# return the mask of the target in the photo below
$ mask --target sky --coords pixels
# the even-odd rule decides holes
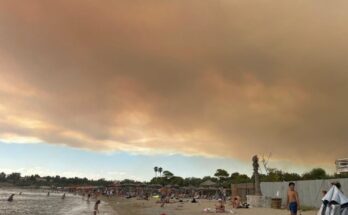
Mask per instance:
[[[329,2],[324,0],[292,1],[263,0],[259,1],[219,0],[198,0],[172,1],[168,0],[128,1],[110,0],[99,2],[90,0],[56,1],[32,0],[28,5],[18,0],[7,1],[0,0],[0,167],[7,171],[38,172],[42,174],[83,175],[93,178],[103,175],[107,178],[137,178],[145,181],[153,176],[153,165],[161,166],[179,175],[212,175],[215,169],[224,167],[230,171],[238,171],[251,174],[250,161],[252,156],[272,153],[272,166],[301,172],[319,166],[333,171],[335,159],[346,157],[348,133],[348,100],[346,94],[348,87],[347,59],[348,53],[347,35],[348,3],[344,1]]]

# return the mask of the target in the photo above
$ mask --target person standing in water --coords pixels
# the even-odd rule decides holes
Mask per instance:
[[[50,192],[48,190],[47,195],[48,196],[50,196]]]
[[[99,200],[97,200],[94,207],[94,213],[92,214],[97,215],[98,212],[99,214],[99,204],[102,202]]]
[[[86,199],[85,198],[85,192],[83,191],[81,195],[82,196],[82,200]]]
[[[300,203],[297,191],[295,191],[295,184],[294,182],[290,182],[289,185],[289,189],[287,195],[287,201],[288,209],[290,210],[290,214],[293,215],[297,215],[297,211],[298,211],[300,207]]]
[[[65,194],[66,196],[65,192],[61,198],[64,199],[65,199]]]
[[[13,200],[13,198],[15,194],[11,194],[7,201],[12,202]]]

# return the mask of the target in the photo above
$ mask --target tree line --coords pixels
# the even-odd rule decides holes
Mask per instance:
[[[183,178],[179,176],[176,176],[172,173],[170,171],[164,170],[160,178],[156,176],[150,180],[150,184],[172,185],[185,186],[200,186],[200,184],[208,180],[215,182],[218,186],[229,187],[233,184],[250,183],[254,183],[254,176],[249,177],[248,175],[237,172],[230,173],[223,169],[217,169],[213,176],[206,176],[202,178],[191,177],[189,178]],[[286,172],[278,169],[273,168],[268,170],[268,174],[260,174],[260,182],[276,182],[287,181],[310,180],[326,179],[337,178],[348,178],[348,173],[336,174],[328,174],[324,169],[320,168],[315,168],[309,171],[302,174]]]
[[[201,178],[193,177],[184,178],[176,175],[169,171],[159,167],[155,168],[155,176],[149,182],[141,182],[128,179],[120,181],[121,184],[144,183],[151,184],[185,186],[191,186],[198,187],[202,183],[208,180],[215,182],[218,186],[229,187],[233,184],[247,183],[251,183],[255,180],[253,176],[249,177],[248,175],[236,172],[230,173],[223,169],[217,169],[215,173],[211,176],[206,176]],[[6,183],[18,186],[46,186],[55,187],[80,186],[111,186],[114,182],[114,181],[102,179],[96,180],[74,177],[70,178],[58,176],[47,176],[41,177],[38,175],[34,175],[22,177],[20,173],[16,173],[6,174],[2,171],[0,174],[0,183]],[[325,179],[336,178],[348,178],[348,173],[340,174],[328,174],[323,168],[315,168],[302,174],[284,172],[284,171],[277,169],[269,169],[268,174],[260,174],[260,178],[261,182],[272,182],[287,181],[308,180]]]
[[[108,186],[112,184],[112,181],[108,181],[104,179],[93,180],[85,178],[73,177],[70,178],[58,176],[46,176],[42,177],[38,175],[34,175],[22,177],[20,173],[12,173],[7,175],[3,172],[1,172],[0,175],[0,183],[6,183],[11,184],[17,186],[40,186],[59,187],[76,186],[74,185],[84,186],[82,185],[89,186]]]

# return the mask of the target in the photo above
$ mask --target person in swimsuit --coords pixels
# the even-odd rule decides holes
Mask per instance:
[[[167,187],[163,186],[160,190],[160,195],[161,193],[160,199],[161,203],[161,207],[164,207],[165,203],[166,203],[167,199],[168,192]]]
[[[241,205],[241,200],[240,196],[236,196],[234,197],[233,198],[232,203],[232,207],[235,208],[239,208]]]
[[[218,203],[215,207],[216,209],[216,213],[225,213],[225,207],[224,203],[222,199],[220,199],[219,198]]]
[[[98,215],[96,214],[99,213],[99,204],[102,202],[99,200],[97,200],[94,207],[94,215]]]
[[[295,191],[295,183],[291,182],[289,184],[289,189],[287,195],[287,204],[291,215],[297,215],[297,212],[300,207],[300,203],[297,191]]]
[[[15,194],[11,194],[7,201],[12,202],[13,200],[13,198]]]

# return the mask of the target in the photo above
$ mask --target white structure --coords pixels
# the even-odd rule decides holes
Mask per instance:
[[[348,199],[336,186],[332,186],[325,196],[322,198],[322,202],[323,202],[317,215],[348,215]]]
[[[335,163],[336,165],[336,169],[337,173],[343,173],[348,172],[348,158],[344,158],[346,159],[337,159]]]

